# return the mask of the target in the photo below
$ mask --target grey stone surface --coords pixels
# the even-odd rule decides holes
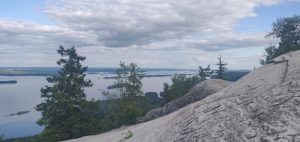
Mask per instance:
[[[211,95],[200,101],[191,104],[167,115],[154,120],[139,124],[114,130],[103,134],[93,136],[89,136],[73,140],[69,140],[75,142],[116,142],[122,139],[125,133],[129,130],[133,133],[133,137],[125,141],[136,142],[300,142],[300,51],[282,55],[289,61],[276,64],[271,63],[260,68],[250,73],[241,79],[218,92]]]
[[[155,119],[168,114],[177,110],[180,108],[181,108],[192,103],[200,100],[203,99],[209,95],[217,92],[222,89],[226,87],[231,83],[229,82],[224,80],[216,79],[212,79],[210,80],[206,80],[197,84],[185,95],[175,100],[168,103],[162,107],[151,110],[143,117],[139,118],[139,122],[144,122]]]

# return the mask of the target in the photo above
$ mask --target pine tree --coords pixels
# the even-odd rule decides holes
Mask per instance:
[[[45,126],[45,128],[41,135],[38,137],[39,141],[58,141],[76,138],[89,134],[91,134],[97,130],[97,123],[96,114],[98,105],[98,102],[93,100],[88,102],[86,99],[86,95],[84,92],[84,88],[89,87],[93,85],[91,81],[85,79],[87,67],[82,67],[81,62],[85,60],[85,57],[78,55],[75,48],[66,49],[61,45],[57,51],[62,57],[57,63],[58,65],[62,67],[58,72],[58,74],[51,76],[47,78],[48,83],[53,85],[48,86],[48,85],[41,89],[41,97],[45,99],[42,103],[36,106],[36,110],[41,112],[42,118],[37,121],[39,125]]]
[[[225,79],[225,75],[227,68],[225,67],[227,64],[228,63],[224,63],[222,60],[222,58],[220,55],[218,58],[218,63],[216,65],[218,66],[218,70],[216,70],[217,74],[216,78],[221,79]]]
[[[136,123],[136,119],[143,114],[144,110],[142,107],[142,103],[143,101],[141,97],[138,97],[143,94],[142,89],[142,84],[141,80],[143,77],[143,73],[136,64],[132,63],[130,65],[126,65],[124,62],[120,62],[120,67],[117,71],[117,76],[116,80],[115,85],[119,87],[119,91],[122,99],[122,110],[123,112],[126,116],[126,123],[128,124],[132,124]]]
[[[207,79],[207,77],[209,77],[212,73],[210,67],[210,65],[209,65],[205,68],[204,68],[200,66],[199,67],[199,74],[198,74],[200,78],[201,81],[202,79],[202,81]]]
[[[142,72],[136,64],[132,63],[129,64],[131,65],[127,65],[123,62],[120,63],[120,67],[117,71],[117,77],[115,85],[118,86],[121,93],[122,98],[131,98],[142,95],[143,93],[141,89],[142,88],[142,84],[141,80],[143,76],[143,74]]]
[[[264,62],[268,63],[275,58],[279,56],[288,52],[293,51],[300,50],[300,16],[291,16],[293,17],[281,18],[277,19],[277,20],[274,24],[273,22],[273,27],[272,31],[267,34],[265,38],[275,38],[280,40],[278,44],[279,45],[272,45],[265,49],[266,58]]]

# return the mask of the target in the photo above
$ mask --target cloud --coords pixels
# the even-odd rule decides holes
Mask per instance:
[[[0,41],[1,45],[28,46],[33,46],[31,47],[40,46],[51,46],[59,44],[64,44],[71,45],[69,44],[88,45],[95,44],[95,42],[90,39],[97,38],[92,34],[87,33],[89,32],[83,32],[74,30],[60,26],[43,25],[39,25],[31,22],[18,21],[14,21],[5,19],[0,19]]]
[[[82,0],[78,1],[70,0],[48,0],[43,12],[55,23],[47,25],[38,24],[33,21],[22,21],[0,18],[0,56],[3,60],[0,61],[1,66],[9,66],[13,65],[20,66],[54,66],[57,57],[55,51],[60,44],[69,47],[75,45],[82,54],[88,57],[87,60],[90,66],[116,66],[120,60],[136,62],[144,67],[173,67],[188,68],[196,66],[202,62],[211,62],[211,58],[215,58],[221,54],[225,54],[229,61],[234,61],[237,67],[240,62],[235,61],[234,55],[229,55],[224,51],[232,49],[253,48],[262,47],[270,42],[264,39],[264,33],[241,34],[234,30],[239,21],[245,18],[256,16],[255,9],[260,6],[271,6],[283,2],[280,0],[249,0],[245,1],[237,0],[218,0],[214,1],[200,0],[182,0],[178,1],[172,0]],[[256,55],[252,54],[247,60],[251,61]]]
[[[244,40],[245,42],[262,43],[260,34],[257,39],[247,35],[241,38],[236,34],[232,33],[237,22],[242,19],[251,16],[255,16],[254,8],[260,5],[269,5],[277,3],[277,1],[271,0],[257,1],[259,0],[245,1],[229,0],[217,1],[191,0],[183,1],[163,0],[165,1],[155,0],[83,0],[80,1],[66,0],[49,1],[43,12],[58,23],[55,25],[40,25],[33,22],[23,21],[17,21],[6,19],[0,19],[0,29],[1,45],[32,46],[51,46],[59,44],[67,45],[92,46],[96,45],[108,47],[128,47],[145,46],[157,43],[163,45],[172,42],[176,43],[181,42],[187,46],[197,46],[205,50],[223,50],[218,45],[226,41],[238,41],[230,44],[228,42],[225,49],[242,47]],[[223,35],[230,33],[230,38]],[[214,41],[216,37],[220,40],[218,42]],[[233,43],[239,43],[235,46]]]
[[[111,47],[125,47],[135,45],[146,45],[155,42],[161,42],[172,39],[177,40],[186,38],[186,36],[195,35],[205,36],[214,33],[231,32],[239,20],[251,16],[255,16],[254,8],[263,5],[271,5],[279,2],[275,0],[251,0],[247,1],[231,0],[210,1],[202,0],[187,0],[183,1],[165,0],[104,0],[100,1],[90,0],[72,1],[74,0],[65,0],[61,1],[49,2],[45,12],[48,16],[62,23],[72,29],[80,31],[90,31],[97,35],[98,39],[104,46]]]
[[[272,43],[277,41],[273,39],[265,39],[265,33],[246,34],[232,33],[221,33],[223,34],[219,34],[205,38],[194,40],[189,40],[183,41],[184,44],[190,47],[201,49],[207,51],[218,51],[230,49],[240,48],[259,47],[265,47]]]

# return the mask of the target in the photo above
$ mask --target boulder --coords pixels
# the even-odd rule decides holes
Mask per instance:
[[[163,106],[164,107],[154,109],[149,111],[145,116],[138,119],[139,122],[143,122],[158,118],[162,116],[166,115],[194,102],[198,101],[208,96],[209,95],[214,93],[226,87],[231,83],[229,82],[224,80],[216,79],[212,79],[210,80],[206,80],[197,84],[185,95],[175,100],[170,102]]]

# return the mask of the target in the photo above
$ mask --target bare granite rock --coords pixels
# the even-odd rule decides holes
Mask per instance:
[[[168,114],[177,110],[183,107],[192,103],[200,100],[203,99],[209,95],[217,92],[222,89],[226,87],[231,83],[228,81],[217,79],[212,79],[210,80],[206,80],[197,84],[185,95],[175,100],[168,103],[162,107],[151,110],[143,117],[139,118],[139,122],[144,122],[155,119]]]
[[[204,99],[189,105],[167,115],[151,121],[131,126],[121,128],[101,134],[93,136],[89,136],[69,141],[74,142],[117,142],[122,140],[128,142],[300,142],[300,50],[283,55],[287,61],[275,64],[273,63],[268,64],[250,73],[241,79],[218,92],[209,96]],[[132,137],[124,140],[124,137],[128,131],[132,132]]]

